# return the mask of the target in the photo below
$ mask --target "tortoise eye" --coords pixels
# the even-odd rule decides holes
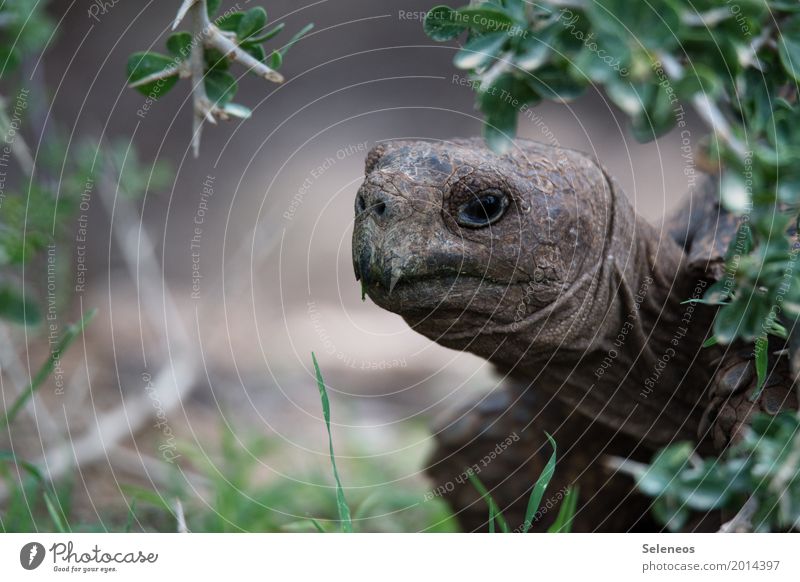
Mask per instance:
[[[495,222],[501,218],[505,212],[509,204],[507,195],[502,191],[495,189],[491,189],[482,191],[471,199],[459,206],[456,218],[459,225],[471,228],[479,228],[487,226]]]

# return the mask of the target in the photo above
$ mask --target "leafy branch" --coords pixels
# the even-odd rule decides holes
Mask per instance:
[[[219,9],[221,0],[183,0],[172,26],[173,31],[187,18],[190,24],[190,31],[173,32],[167,39],[166,46],[171,56],[153,52],[142,52],[131,55],[128,61],[129,86],[155,100],[166,93],[181,79],[191,79],[194,115],[192,144],[194,155],[198,156],[203,122],[215,123],[233,118],[248,119],[252,113],[248,107],[231,102],[239,88],[236,79],[228,72],[229,64],[235,62],[251,73],[274,83],[281,83],[285,79],[278,71],[288,50],[313,28],[313,24],[306,25],[280,48],[273,50],[268,58],[263,44],[277,36],[286,26],[282,23],[268,29],[267,11],[258,6],[244,12],[227,10],[212,20]]]
[[[424,23],[425,32],[437,42],[465,38],[454,58],[454,66],[471,74],[478,107],[485,115],[484,134],[490,147],[501,154],[511,148],[519,113],[543,100],[565,102],[577,98],[590,86],[602,87],[607,97],[629,117],[632,134],[641,142],[651,141],[676,127],[687,127],[682,103],[691,104],[712,132],[697,144],[699,162],[685,169],[691,185],[695,183],[696,165],[710,166],[720,177],[721,202],[741,219],[740,235],[730,243],[723,279],[708,289],[704,301],[719,306],[713,332],[718,343],[727,344],[739,340],[753,345],[761,386],[766,378],[769,351],[779,353],[788,338],[795,374],[800,373],[800,270],[796,230],[800,200],[800,114],[797,83],[800,79],[800,4],[783,0],[738,3],[735,10],[709,0],[664,0],[649,3],[620,0],[545,0],[535,3],[522,0],[488,0],[457,8],[438,6],[429,11]]]
[[[641,492],[655,499],[652,506],[655,517],[670,530],[679,531],[685,526],[692,511],[726,510],[737,515],[724,524],[720,531],[784,531],[800,528],[800,420],[796,415],[784,412],[775,417],[764,414],[755,415],[741,442],[731,448],[720,458],[698,458],[691,443],[679,443],[671,445],[660,451],[649,465],[623,459],[612,458],[611,466],[634,477]]]

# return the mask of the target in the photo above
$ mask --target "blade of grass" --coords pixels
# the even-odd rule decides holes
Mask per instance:
[[[349,507],[346,501],[343,489],[336,464],[331,430],[330,425],[330,405],[326,387],[315,355],[312,351],[312,359],[315,370],[316,379],[322,404],[323,414],[329,439],[329,444],[330,458],[336,485],[337,505],[342,531],[349,533],[353,531],[352,521]]]
[[[277,51],[284,57],[290,48],[296,43],[304,36],[313,29],[314,25],[313,23],[309,23],[300,30],[283,46]]]
[[[129,533],[132,531],[133,525],[136,520],[135,512],[136,510],[136,500],[135,498],[131,500],[128,514],[124,528],[124,533]]]
[[[545,491],[553,475],[556,461],[556,445],[555,441],[550,434],[545,433],[548,440],[553,448],[553,452],[533,488],[529,499],[522,532],[527,533],[530,529],[532,525],[532,520],[539,507]]]
[[[165,497],[155,491],[132,485],[122,484],[120,487],[123,494],[131,498],[131,502],[137,501],[145,503],[173,514],[173,509]]]
[[[578,487],[570,487],[567,491],[564,497],[556,519],[548,530],[548,533],[570,533],[572,530],[572,526],[577,507],[577,502],[579,490]]]
[[[470,470],[468,477],[469,481],[475,488],[487,504],[490,512],[490,531],[494,531],[494,526],[495,520],[502,533],[510,533],[510,529],[507,522],[500,511],[491,495],[487,489],[477,476],[477,475]]]
[[[17,458],[10,451],[0,451],[0,461],[6,461],[14,464],[28,472],[37,482],[42,483],[43,478],[38,468],[31,463]]]
[[[327,533],[320,523],[315,519],[310,517],[308,519],[319,533]]]
[[[53,522],[56,529],[59,533],[69,533],[69,530],[65,523],[64,519],[57,507],[49,491],[44,491],[44,500],[50,517]]]
[[[765,335],[756,339],[755,344],[755,364],[757,375],[757,386],[749,397],[751,402],[756,400],[762,391],[767,376],[768,360],[768,340]]]
[[[55,367],[57,361],[71,344],[84,330],[95,314],[97,310],[91,310],[77,324],[69,325],[56,347],[50,354],[48,358],[33,378],[30,384],[17,398],[0,421],[0,428],[4,428],[10,424],[33,395],[44,383]]]

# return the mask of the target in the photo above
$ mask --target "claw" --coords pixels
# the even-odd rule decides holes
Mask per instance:
[[[388,292],[390,296],[393,290],[401,278],[401,271],[398,269],[392,271],[392,273]]]

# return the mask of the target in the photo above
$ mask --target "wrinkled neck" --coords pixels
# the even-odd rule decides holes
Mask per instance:
[[[578,279],[567,297],[558,302],[545,319],[517,334],[509,335],[506,349],[501,357],[500,368],[531,383],[531,388],[548,392],[598,421],[624,431],[652,444],[664,444],[676,438],[695,439],[702,410],[698,403],[711,372],[702,363],[701,345],[710,327],[712,314],[708,308],[685,301],[703,296],[705,285],[686,276],[684,251],[666,234],[662,235],[645,221],[636,217],[626,198],[617,190],[615,194],[613,220],[609,227],[603,255],[594,270]]]

